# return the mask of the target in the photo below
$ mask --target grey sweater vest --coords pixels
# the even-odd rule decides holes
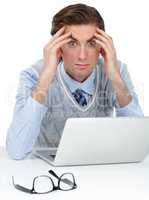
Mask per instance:
[[[74,98],[64,82],[61,73],[60,67],[58,66],[57,72],[55,77],[53,81],[50,85],[48,94],[45,105],[49,108],[45,115],[42,121],[39,135],[36,142],[35,147],[57,147],[59,143],[63,130],[65,123],[68,118],[78,117],[108,117],[113,115],[113,110],[115,102],[115,96],[113,88],[111,83],[106,77],[103,68],[103,61],[104,60],[100,59],[96,68],[95,90],[92,98],[88,105],[84,107],[79,106],[79,105]],[[39,62],[32,66],[32,68],[36,73],[37,77],[39,77],[43,65],[43,61],[39,61]]]

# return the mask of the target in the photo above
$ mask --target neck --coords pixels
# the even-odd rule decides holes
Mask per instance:
[[[81,77],[78,76],[76,77],[72,75],[68,72],[66,72],[70,77],[76,81],[80,82],[80,83],[85,81],[89,76],[89,74],[87,77],[83,77],[79,76]]]

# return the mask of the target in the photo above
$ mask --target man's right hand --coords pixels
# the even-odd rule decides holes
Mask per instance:
[[[65,28],[66,27],[62,27],[51,39],[46,45],[43,50],[44,60],[44,65],[43,72],[46,71],[46,73],[49,73],[49,76],[55,76],[55,75],[59,61],[61,57],[61,47],[65,44],[71,40],[69,36],[71,36],[71,32],[64,34]]]
[[[43,57],[44,63],[44,65],[41,73],[37,83],[35,87],[32,92],[32,97],[38,101],[38,102],[43,103],[45,100],[48,91],[49,85],[52,81],[56,73],[57,68],[59,61],[61,57],[61,48],[64,44],[68,43],[71,40],[70,35],[71,37],[71,32],[64,34],[65,28],[66,27],[62,27],[51,39],[46,45],[43,50],[43,54],[44,58]]]

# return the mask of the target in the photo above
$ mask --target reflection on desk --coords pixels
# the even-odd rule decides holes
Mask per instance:
[[[141,163],[118,164],[104,165],[81,166],[69,167],[53,167],[48,164],[42,160],[35,158],[22,160],[18,161],[10,159],[4,149],[5,148],[0,148],[0,193],[3,199],[13,199],[17,200],[32,199],[36,200],[40,199],[65,200],[81,199],[83,198],[88,199],[115,200],[130,200],[134,199],[143,200],[149,200],[149,156]],[[39,195],[37,194],[27,194],[17,190],[13,186],[11,177],[15,176],[15,182],[30,188],[34,177],[40,175],[49,175],[48,172],[49,169],[53,169],[57,174],[61,174],[66,172],[70,172],[74,174],[78,188],[75,190],[65,192],[63,191],[56,191],[51,193]],[[57,183],[56,179],[54,183]]]

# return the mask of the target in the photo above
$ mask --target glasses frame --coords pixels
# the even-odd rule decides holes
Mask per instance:
[[[32,189],[27,188],[18,184],[15,184],[14,179],[13,175],[12,177],[12,181],[15,188],[21,191],[32,194],[44,194],[49,193],[56,190],[69,191],[77,188],[77,187],[74,176],[72,173],[63,173],[60,177],[52,170],[47,171],[58,180],[58,185],[56,186],[53,181],[51,177],[47,175],[36,176],[33,180]],[[41,192],[41,193],[36,191],[35,188],[35,183],[36,179],[41,178],[39,177],[44,177],[49,178],[51,182],[53,187],[52,190],[50,190],[46,192]],[[69,185],[72,185],[72,188],[68,189],[62,189],[60,186],[61,181]],[[71,175],[73,179],[73,183],[71,180],[67,179],[63,179],[61,178],[65,175]]]

